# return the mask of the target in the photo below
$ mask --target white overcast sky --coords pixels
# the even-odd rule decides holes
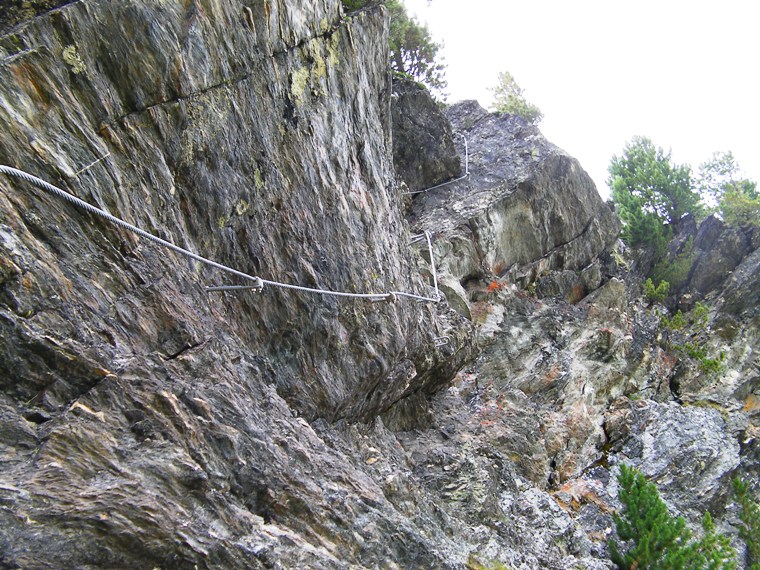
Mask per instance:
[[[545,116],[540,128],[547,138],[577,158],[596,183],[601,195],[607,196],[607,166],[612,155],[621,153],[624,143],[636,135],[646,135],[665,150],[672,149],[674,162],[691,164],[694,171],[716,151],[732,150],[746,176],[760,182],[760,3],[755,0],[686,1],[682,0],[520,0],[404,0],[409,12],[428,25],[434,38],[444,44],[443,53],[447,67],[449,103],[464,99],[475,99],[488,108],[499,71],[511,72],[529,100],[540,108]]]

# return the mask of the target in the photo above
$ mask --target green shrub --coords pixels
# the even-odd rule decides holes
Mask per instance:
[[[750,494],[748,484],[736,476],[733,481],[734,493],[740,507],[739,517],[742,523],[739,530],[740,537],[747,543],[749,557],[749,570],[760,570],[760,505],[754,500]]]
[[[695,327],[699,330],[706,330],[709,320],[709,310],[708,306],[700,302],[697,302],[694,311],[694,317],[693,319]]]
[[[680,308],[673,317],[669,319],[666,315],[661,315],[661,326],[671,331],[677,331],[683,330],[686,325],[686,321]]]
[[[724,219],[729,225],[741,227],[754,226],[760,226],[760,198],[756,193],[744,192],[738,190],[726,192],[723,197],[720,204],[721,212]]]
[[[651,278],[648,278],[644,285],[644,294],[647,301],[654,303],[660,303],[666,298],[669,292],[670,286],[669,282],[662,280],[655,288],[655,286]]]
[[[700,359],[700,369],[703,373],[708,374],[715,374],[719,373],[723,371],[724,365],[723,359],[724,355],[721,353],[721,358],[714,358],[704,357]]]
[[[744,177],[742,171],[732,153],[728,152],[715,152],[711,160],[700,165],[698,175],[696,179],[697,186],[702,195],[708,197],[711,204],[717,204],[717,208],[728,225],[743,227],[748,226],[760,226],[760,193],[757,188],[757,183]]]
[[[624,510],[622,516],[616,513],[614,517],[617,535],[623,541],[630,541],[627,550],[622,552],[614,539],[609,544],[611,559],[622,570],[674,570],[678,569],[701,570],[728,570],[736,567],[735,553],[727,536],[715,532],[715,528],[709,513],[705,514],[703,521],[704,536],[698,540],[691,540],[691,533],[686,527],[683,517],[674,518],[669,513],[654,484],[647,482],[644,476],[636,469],[623,464],[618,479],[620,486],[619,498],[623,504]]]
[[[724,367],[725,354],[721,352],[719,356],[714,358],[708,356],[707,347],[701,342],[676,342],[686,335],[694,337],[706,332],[709,320],[709,310],[707,306],[697,301],[696,307],[687,319],[680,310],[671,318],[658,313],[660,317],[660,324],[667,332],[664,348],[674,351],[682,356],[687,356],[699,362],[700,369],[703,373],[712,374],[721,372]],[[675,335],[671,333],[683,330],[685,332]]]
[[[696,256],[693,250],[693,239],[689,238],[684,247],[682,252],[676,255],[671,259],[664,259],[655,265],[652,271],[652,276],[653,280],[659,282],[666,281],[671,285],[671,289],[676,291],[686,285]]]
[[[701,345],[694,343],[686,342],[681,348],[687,355],[694,359],[699,360],[706,358],[707,354],[707,350]]]
[[[687,165],[677,165],[671,159],[671,154],[658,147],[648,137],[635,137],[625,145],[622,156],[613,156],[610,162],[608,183],[622,223],[621,238],[630,247],[646,247],[653,251],[657,259],[661,259],[667,252],[667,244],[671,236],[677,235],[686,212],[699,218],[702,208],[699,195],[691,186],[691,168]],[[664,278],[674,286],[672,279]]]
[[[494,97],[494,101],[491,108],[495,111],[520,116],[533,125],[538,125],[544,117],[539,108],[526,100],[522,88],[519,87],[511,73],[506,71],[500,73],[498,77],[498,85],[492,90]]]

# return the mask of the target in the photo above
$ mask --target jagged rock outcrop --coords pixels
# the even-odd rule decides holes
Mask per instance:
[[[601,199],[593,183],[577,161],[544,139],[538,129],[516,116],[486,113],[476,102],[470,101],[451,106],[446,112],[456,131],[467,138],[469,151],[469,176],[465,179],[416,197],[413,209],[413,225],[437,233],[436,247],[441,271],[464,285],[471,280],[495,276],[524,287],[533,283],[549,271],[570,271],[572,275],[545,285],[545,294],[580,298],[601,284],[600,266],[590,267],[617,239],[618,223],[614,212]]]
[[[312,431],[303,417],[371,419],[407,396],[432,391],[450,378],[471,352],[467,329],[445,306],[400,299],[397,303],[337,299],[268,287],[261,293],[206,294],[203,286],[232,281],[225,275],[149,244],[22,181],[0,178],[0,391],[2,446],[0,548],[4,567],[334,567],[419,558],[446,565],[429,533],[397,513],[377,485]],[[278,281],[351,292],[404,291],[429,296],[432,290],[418,276],[425,264],[411,246],[391,159],[390,83],[386,65],[387,16],[382,8],[360,11],[345,19],[339,1],[268,2],[246,5],[222,0],[205,3],[74,2],[21,23],[0,40],[0,162],[26,170],[183,247],[246,272]],[[438,348],[433,338],[446,335],[450,343]]]
[[[744,546],[735,536],[736,508],[732,503],[730,479],[738,474],[755,481],[758,452],[758,385],[756,377],[757,322],[738,319],[735,342],[724,346],[723,368],[718,372],[702,369],[699,362],[665,339],[660,313],[664,308],[647,307],[640,297],[640,280],[613,278],[575,305],[558,298],[538,299],[509,285],[489,292],[481,289],[472,311],[481,318],[488,342],[478,360],[459,375],[453,388],[435,396],[430,429],[401,439],[407,449],[411,449],[422,479],[440,495],[447,511],[460,513],[467,520],[489,521],[478,537],[491,558],[522,568],[610,567],[606,546],[614,527],[612,512],[620,507],[616,477],[621,462],[638,467],[655,483],[673,512],[684,516],[697,534],[702,514],[709,509],[722,531],[733,535],[741,556]],[[530,546],[512,533],[527,522],[517,514],[528,516],[536,541]],[[708,328],[718,332],[722,316],[711,312]],[[545,534],[554,537],[554,549],[542,546]],[[716,340],[705,343],[711,356]]]
[[[757,285],[760,280],[760,247],[757,247],[751,254],[744,258],[740,264],[732,271],[725,283],[725,289],[721,292],[720,301],[726,312],[748,319],[756,318],[760,312],[760,289]]]
[[[462,165],[454,144],[451,124],[438,109],[437,105],[425,87],[414,81],[401,78],[394,78],[391,109],[392,114],[393,152],[394,165],[397,173],[405,183],[409,192],[416,192],[462,175]]]
[[[674,259],[689,247],[688,280],[675,303],[691,311],[699,298],[710,304],[706,316],[686,315],[686,328],[667,328],[664,307],[647,306],[640,297],[642,281],[620,251],[613,251],[617,227],[610,210],[571,168],[574,163],[517,118],[488,114],[470,101],[448,109],[455,125],[470,135],[470,178],[415,198],[413,223],[436,233],[441,286],[459,312],[476,322],[485,347],[479,359],[460,376],[453,394],[437,396],[434,428],[443,429],[450,439],[430,452],[445,457],[467,457],[470,466],[498,458],[514,470],[512,477],[528,481],[534,493],[549,491],[578,527],[587,546],[572,552],[576,560],[585,553],[603,565],[612,524],[611,511],[619,507],[615,477],[619,463],[634,464],[659,485],[666,501],[696,529],[702,513],[709,508],[729,533],[737,515],[731,505],[730,479],[738,473],[749,474],[757,458],[757,355],[756,284],[754,230],[727,227],[711,218],[674,243]],[[504,497],[513,495],[508,482],[487,486],[482,482],[497,479],[471,468],[457,480],[455,501],[492,517],[505,516]],[[553,524],[548,513],[535,524],[542,529]],[[580,235],[577,244],[552,232]],[[514,560],[502,549],[498,560]],[[541,567],[558,563],[556,554]],[[501,546],[517,544],[502,537]],[[573,205],[558,204],[563,196]]]
[[[747,257],[760,247],[760,229],[754,226],[738,227],[728,225],[715,215],[711,215],[697,225],[692,216],[685,217],[679,235],[672,241],[669,254],[660,266],[669,264],[683,266],[676,273],[677,282],[671,283],[671,294],[688,310],[690,304],[724,288],[728,279]],[[754,304],[750,302],[743,308],[736,307],[728,310],[741,313],[744,308],[750,308]],[[665,272],[665,277],[669,277],[672,272]]]
[[[403,123],[402,98],[393,99],[386,64],[387,15],[375,5],[345,17],[337,0],[268,1],[243,5],[227,0],[146,3],[93,1],[34,3],[34,16],[15,10],[0,41],[0,162],[22,168],[185,248],[252,274],[283,282],[354,292],[400,290],[431,296],[431,260],[409,243],[410,232],[432,231],[442,290],[466,320],[443,304],[336,299],[266,286],[262,292],[207,293],[203,286],[233,281],[225,274],[159,248],[18,180],[0,174],[0,566],[10,568],[463,568],[500,562],[519,569],[612,568],[605,547],[611,531],[617,464],[631,461],[662,481],[665,498],[694,522],[703,503],[715,508],[721,525],[733,520],[725,486],[732,472],[750,473],[758,458],[757,322],[752,307],[735,305],[756,294],[757,251],[743,256],[724,291],[710,298],[707,348],[725,351],[723,371],[714,376],[676,350],[657,313],[640,298],[640,283],[619,255],[607,255],[617,232],[615,219],[577,163],[516,117],[488,114],[471,102],[449,108],[448,115],[470,145],[470,177],[413,199],[410,224],[393,159],[393,142],[419,150],[419,143],[393,134],[392,108]],[[457,173],[444,115],[426,103],[419,131],[435,126],[442,165],[412,166],[426,186]],[[482,353],[477,361],[471,327],[476,325]],[[464,142],[455,135],[453,148],[463,160]],[[410,102],[429,101],[412,89]]]

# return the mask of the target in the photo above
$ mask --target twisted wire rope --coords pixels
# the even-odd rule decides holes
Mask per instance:
[[[251,275],[206,258],[158,237],[107,212],[43,180],[24,171],[4,165],[0,165],[0,173],[20,178],[120,227],[161,246],[169,249],[179,254],[244,279],[254,282],[251,286],[234,285],[230,286],[207,287],[205,291],[228,291],[250,289],[260,290],[265,285],[311,293],[334,296],[375,300],[394,300],[398,297],[404,297],[423,301],[436,303],[440,301],[440,295],[436,286],[436,298],[397,291],[381,293],[353,293],[300,286],[265,279]],[[435,273],[434,265],[431,248],[431,264]]]

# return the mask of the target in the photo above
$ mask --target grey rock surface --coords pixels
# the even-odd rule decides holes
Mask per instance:
[[[743,260],[757,248],[754,244],[760,231],[753,227],[740,228],[727,225],[715,215],[711,215],[699,224],[682,233],[679,237],[685,247],[687,241],[692,242],[691,254],[691,266],[686,281],[682,287],[683,292],[688,292],[701,298],[711,293],[722,289],[734,270],[741,264]]]
[[[760,312],[760,288],[758,284],[760,280],[760,247],[745,258],[734,270],[725,283],[725,287],[720,296],[723,309],[729,313],[747,318],[755,318]]]
[[[642,401],[625,405],[611,414],[610,423],[622,421],[630,424],[626,426],[615,426],[615,432],[622,430],[630,435],[621,441],[611,437],[610,443],[614,446],[621,445],[621,450],[615,461],[623,461],[638,468],[646,477],[656,483],[662,495],[683,513],[690,513],[695,520],[706,509],[714,510],[721,500],[725,501],[730,477],[740,463],[740,448],[737,435],[719,410],[706,407],[681,406],[674,402],[662,403]]]
[[[723,528],[732,521],[726,483],[734,472],[752,476],[759,458],[760,386],[757,371],[757,233],[726,281],[704,295],[710,311],[700,331],[664,332],[659,307],[641,300],[641,283],[615,245],[617,222],[578,163],[517,118],[487,113],[472,101],[451,107],[446,113],[471,150],[470,177],[414,199],[409,221],[393,161],[393,144],[420,145],[396,136],[386,49],[387,13],[375,5],[345,17],[337,0],[237,2],[90,2],[38,2],[1,15],[9,32],[0,37],[0,163],[22,168],[185,248],[254,275],[287,283],[362,293],[393,290],[432,295],[432,267],[409,234],[425,230],[435,233],[434,256],[447,303],[383,302],[325,297],[268,286],[260,292],[206,293],[205,285],[236,282],[226,274],[165,251],[16,179],[0,175],[0,566],[10,568],[466,568],[478,563],[524,569],[612,568],[605,548],[612,531],[616,464],[631,461],[662,485],[665,498],[694,524],[703,507],[713,508]],[[439,109],[427,105],[419,129],[435,128],[438,157],[422,169],[426,183],[457,170]],[[674,344],[696,342],[712,355],[723,353],[721,371],[709,374]],[[704,243],[732,244],[704,228]],[[463,160],[464,142],[455,134],[453,147]]]
[[[428,188],[459,176],[464,172],[454,144],[451,124],[438,107],[426,88],[414,81],[395,77],[393,81],[391,110],[392,116],[393,150],[393,161],[397,173],[407,185],[408,191],[413,192]]]
[[[463,281],[473,277],[492,274],[505,277],[515,283],[527,274],[536,275],[548,270],[580,270],[589,265],[617,240],[618,224],[615,214],[601,199],[593,183],[577,161],[546,140],[537,129],[518,117],[504,114],[488,114],[474,102],[462,102],[446,110],[455,130],[467,138],[469,151],[469,176],[465,179],[415,197],[412,222],[418,229],[436,232],[440,238],[436,245],[443,269]]]
[[[406,397],[433,391],[449,380],[472,352],[467,325],[445,306],[402,299],[395,303],[337,299],[270,287],[259,293],[206,294],[203,286],[232,282],[226,275],[149,244],[22,181],[2,176],[0,182],[0,399],[3,406],[0,545],[4,567],[338,568],[419,557],[432,565],[448,565],[423,527],[398,515],[380,488],[312,431],[306,419],[372,419]],[[244,272],[287,283],[359,293],[398,290],[429,296],[432,290],[419,274],[427,264],[410,245],[391,159],[390,83],[386,65],[387,16],[381,7],[343,18],[339,1],[267,2],[249,6],[217,0],[207,3],[76,2],[24,21],[0,39],[0,163],[26,170],[167,240]],[[450,344],[437,348],[432,338],[446,334]]]

